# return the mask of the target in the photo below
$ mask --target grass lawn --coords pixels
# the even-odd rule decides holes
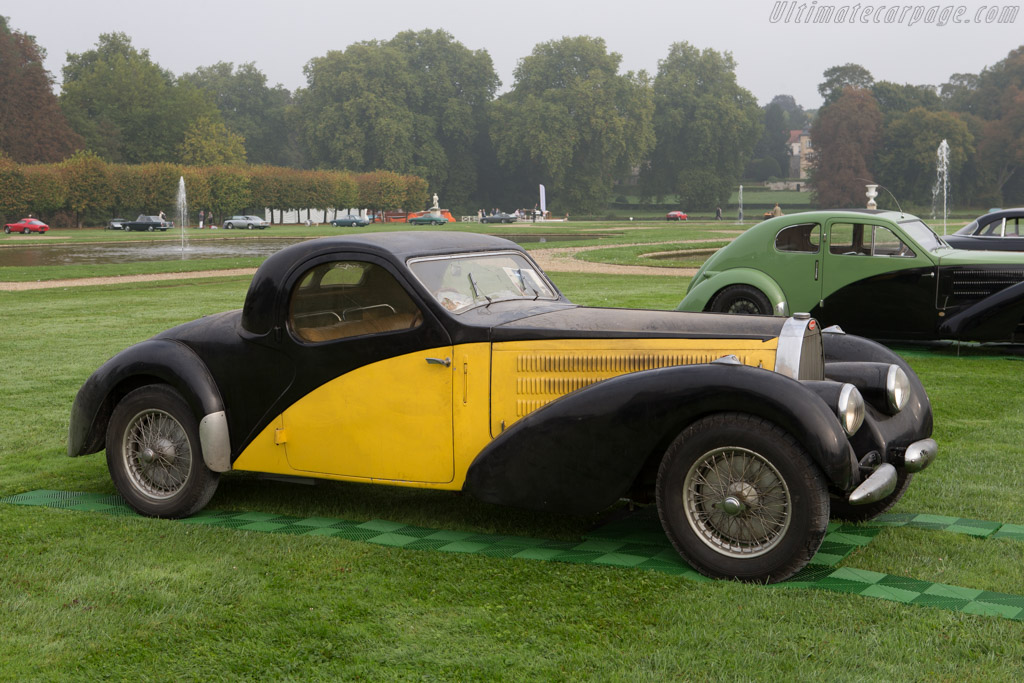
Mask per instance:
[[[539,680],[1016,680],[1024,669],[1024,623],[817,590],[694,581],[650,571],[408,550],[330,538],[265,534],[157,520],[0,505],[0,680],[335,680],[342,679]],[[179,322],[241,306],[249,278],[226,278],[0,293],[0,344],[6,365],[0,392],[0,497],[38,489],[113,493],[102,454],[71,459],[64,454],[69,409],[76,390],[93,369],[119,350]],[[934,404],[939,459],[916,479],[896,510],[1024,524],[1022,505],[1024,408],[1018,397],[1024,359],[984,349],[910,346],[898,348],[922,377]],[[577,518],[499,508],[449,493],[332,483],[301,487],[234,472],[224,477],[210,508],[357,520],[383,519],[440,529],[564,539],[576,538],[603,518]],[[842,566],[1024,596],[1024,542],[979,539],[938,531],[892,528],[842,562]],[[572,300],[586,305],[673,308],[685,290],[686,278],[552,273],[556,283]],[[691,226],[651,227],[643,240],[678,242]]]

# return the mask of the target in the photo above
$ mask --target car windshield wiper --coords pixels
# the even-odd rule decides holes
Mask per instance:
[[[492,301],[490,297],[485,294],[481,293],[475,278],[471,272],[467,275],[472,288],[474,296],[474,300],[482,297],[487,300],[488,307]]]
[[[538,290],[531,285],[528,285],[520,267],[513,271],[519,281],[521,291],[525,293],[528,287],[534,294],[533,301],[536,301],[540,295]]]

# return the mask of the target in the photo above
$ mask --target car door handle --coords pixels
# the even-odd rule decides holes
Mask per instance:
[[[442,365],[446,367],[451,367],[451,359],[447,357],[445,359],[429,357],[425,359],[427,363],[430,364]]]
[[[932,271],[933,272],[927,272],[920,277],[925,278],[934,278],[936,274]]]

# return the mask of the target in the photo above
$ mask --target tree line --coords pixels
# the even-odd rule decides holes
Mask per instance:
[[[1006,58],[976,74],[956,74],[939,87],[876,81],[870,72],[858,64],[848,64],[828,69],[819,90],[825,100],[810,129],[815,151],[812,179],[820,205],[863,206],[865,179],[884,185],[902,204],[931,205],[936,182],[937,150],[943,139],[949,144],[948,174],[953,201],[960,206],[987,207],[1024,204],[1024,173],[1018,173],[1024,163],[1024,46],[1012,50]],[[884,205],[896,208],[886,195]]]
[[[542,182],[556,212],[592,213],[605,208],[618,180],[636,175],[641,199],[658,201],[674,196],[686,210],[707,210],[725,204],[742,177],[788,176],[788,131],[810,127],[815,151],[813,183],[820,204],[861,205],[852,178],[867,178],[923,202],[935,164],[925,156],[945,137],[952,149],[951,174],[957,194],[966,201],[995,204],[1024,195],[1024,181],[1016,174],[1015,97],[1024,97],[1024,69],[1014,66],[1018,51],[978,75],[956,74],[943,86],[907,85],[878,81],[857,64],[829,68],[819,88],[826,100],[819,112],[804,111],[790,95],[779,95],[762,109],[750,92],[737,83],[732,55],[679,42],[671,46],[655,72],[621,72],[621,55],[609,51],[603,39],[577,35],[539,44],[518,62],[510,88],[498,96],[501,84],[486,50],[470,50],[442,30],[403,31],[389,40],[363,41],[309,60],[304,69],[306,85],[292,92],[270,84],[254,64],[219,63],[177,76],[162,68],[121,33],[101,34],[93,50],[67,55],[59,94],[53,95],[53,78],[41,67],[45,50],[0,18],[0,154],[19,163],[58,163],[83,150],[110,164],[177,164],[189,167],[267,166],[366,173],[380,170],[421,178],[456,213],[475,213],[477,208],[533,206]]]
[[[32,214],[49,222],[60,216],[71,225],[99,225],[116,216],[131,218],[140,213],[152,214],[175,207],[180,179],[184,179],[192,221],[201,208],[221,218],[236,214],[252,213],[261,214],[268,208],[279,223],[284,211],[307,209],[367,208],[380,211],[399,206],[422,206],[427,200],[427,184],[423,178],[386,171],[355,173],[344,171],[294,169],[263,165],[232,166],[228,165],[190,166],[159,162],[136,164],[114,164],[106,162],[93,152],[79,151],[63,162],[47,164],[20,164],[0,156],[0,218]]]

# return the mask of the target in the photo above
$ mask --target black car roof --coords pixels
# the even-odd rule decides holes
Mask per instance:
[[[521,251],[519,246],[508,240],[488,235],[447,231],[403,231],[360,234],[312,239],[287,247],[267,258],[254,275],[249,288],[243,310],[243,326],[253,333],[267,333],[274,323],[268,303],[276,298],[296,266],[313,258],[333,253],[353,252],[370,255],[389,261],[402,269],[407,260],[414,257],[429,257],[455,253],[478,252],[513,249]]]

